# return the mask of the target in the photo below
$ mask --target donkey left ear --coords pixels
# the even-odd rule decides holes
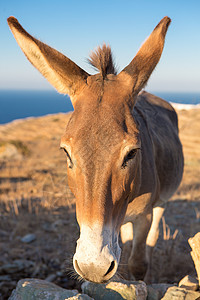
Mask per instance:
[[[163,50],[165,39],[166,33],[171,20],[169,17],[164,17],[160,22],[155,28],[151,34],[141,47],[136,55],[129,65],[124,68],[118,76],[127,80],[130,89],[132,94],[135,95],[142,89],[147,82],[151,74],[159,61]]]
[[[83,86],[87,84],[87,77],[90,75],[87,73],[67,57],[61,53],[47,45],[38,40],[25,31],[16,18],[12,17],[8,17],[8,24],[17,42],[24,53],[28,59],[51,84],[56,88],[58,92],[69,95],[72,101],[73,106],[76,100],[75,96]]]

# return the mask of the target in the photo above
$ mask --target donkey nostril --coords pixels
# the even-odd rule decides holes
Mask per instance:
[[[83,277],[84,277],[84,275],[79,266],[77,260],[74,261],[74,266],[77,273]]]
[[[115,261],[112,261],[110,266],[108,270],[107,271],[104,276],[106,276],[114,269],[115,265]]]

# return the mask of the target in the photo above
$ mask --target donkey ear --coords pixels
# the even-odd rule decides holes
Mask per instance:
[[[168,27],[171,21],[170,17],[164,17],[160,22],[155,28],[151,34],[141,47],[138,52],[134,58],[128,66],[124,68],[118,76],[127,80],[128,82],[129,88],[131,88],[131,93],[134,95],[138,93],[144,86],[147,82],[152,72],[158,63],[162,53],[164,45],[165,37]]]
[[[41,73],[57,90],[59,93],[68,94],[71,98],[73,104],[73,97],[79,90],[82,86],[86,84],[86,80],[89,75],[72,61],[68,58],[56,50],[41,42],[33,37],[27,33],[19,23],[17,19],[13,17],[9,17],[7,21],[10,28],[17,42],[24,53],[28,59]]]

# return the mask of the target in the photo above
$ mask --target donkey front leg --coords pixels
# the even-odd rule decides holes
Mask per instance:
[[[147,270],[148,264],[146,256],[146,242],[147,236],[151,226],[152,218],[152,213],[147,213],[149,214],[144,214],[137,216],[133,223],[133,240],[132,249],[130,257],[128,261],[128,265],[129,271],[135,278],[137,280],[143,280]]]
[[[148,267],[144,280],[147,283],[151,283],[152,281],[152,258],[153,250],[155,246],[159,236],[159,224],[164,212],[165,208],[164,206],[158,206],[153,208],[153,218],[150,230],[147,237],[146,246],[146,256],[148,263]]]

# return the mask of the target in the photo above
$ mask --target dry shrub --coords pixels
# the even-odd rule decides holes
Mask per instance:
[[[166,223],[164,216],[162,219],[162,233],[154,250],[153,257],[153,282],[161,282],[172,283],[177,282],[186,275],[189,274],[193,275],[195,271],[191,257],[189,251],[186,251],[185,246],[185,239],[181,233],[179,233],[177,229],[172,233],[169,227]]]

